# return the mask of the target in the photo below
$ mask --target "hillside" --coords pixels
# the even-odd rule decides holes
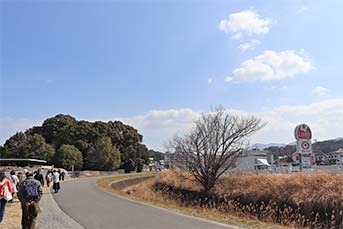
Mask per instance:
[[[337,138],[335,139],[329,140],[313,143],[312,148],[313,148],[313,152],[316,153],[321,152],[326,154],[327,153],[338,150],[338,149],[343,148],[343,139],[341,138]],[[271,146],[264,149],[274,153],[278,153],[281,157],[282,156],[290,155],[296,151],[296,146],[294,145],[288,145],[280,147],[276,146]]]

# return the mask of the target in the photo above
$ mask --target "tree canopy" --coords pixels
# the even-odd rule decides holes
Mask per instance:
[[[75,146],[71,145],[63,144],[57,151],[55,155],[55,159],[54,161],[56,166],[64,168],[68,170],[72,170],[71,169],[74,164],[76,170],[78,170],[82,169],[83,163],[83,158],[81,153]]]
[[[6,142],[4,147],[5,151],[3,157],[8,158],[30,158],[46,160],[50,163],[52,162],[55,153],[55,149],[51,145],[47,144],[43,136],[39,134],[33,133],[35,134],[29,134],[18,132],[9,139]]]
[[[115,145],[112,145],[111,139],[108,137],[103,137],[98,139],[98,140],[90,149],[87,156],[87,167],[96,170],[104,170],[109,171],[116,170],[120,165],[120,153],[118,149],[117,149]]]
[[[147,147],[142,143],[143,137],[134,127],[125,124],[119,121],[112,121],[106,122],[98,121],[92,122],[81,120],[80,121],[69,115],[59,114],[54,117],[46,119],[41,126],[32,127],[24,132],[19,132],[12,136],[5,142],[2,154],[7,158],[13,157],[20,158],[30,158],[45,159],[52,164],[56,163],[54,155],[57,150],[63,145],[71,145],[77,148],[82,154],[84,169],[96,169],[92,167],[94,163],[87,162],[99,152],[93,152],[97,145],[102,141],[110,142],[114,151],[119,150],[120,158],[120,168],[133,164],[130,168],[126,170],[128,172],[136,169],[136,164],[140,165],[141,160],[145,163],[148,161],[149,155]],[[87,155],[91,152],[92,157]],[[118,159],[113,159],[117,163]],[[117,158],[117,153],[114,154]]]

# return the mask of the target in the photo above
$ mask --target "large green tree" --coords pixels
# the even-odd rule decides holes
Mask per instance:
[[[57,151],[54,158],[55,166],[58,167],[64,168],[68,170],[72,170],[71,169],[74,164],[76,170],[81,170],[83,165],[83,161],[82,154],[75,146],[63,144]]]
[[[137,164],[140,168],[142,162],[147,163],[149,157],[146,146],[142,144],[143,136],[133,127],[125,124],[119,121],[113,121],[105,122],[101,121],[91,122],[82,120],[80,121],[69,115],[60,114],[44,121],[42,126],[33,127],[23,133],[18,133],[9,139],[5,149],[9,149],[9,153],[2,153],[12,157],[23,157],[23,158],[36,156],[42,159],[46,159],[50,162],[54,164],[54,158],[50,160],[53,148],[57,151],[62,145],[73,145],[82,153],[83,159],[84,169],[94,169],[92,163],[88,163],[88,159],[95,155],[88,156],[88,153],[94,150],[97,140],[105,137],[110,138],[111,144],[119,150],[121,160],[120,167],[131,171],[135,170]],[[43,147],[36,147],[42,145],[47,144]],[[36,139],[34,141],[26,139]],[[38,150],[42,148],[46,150]],[[36,144],[37,141],[41,143]]]
[[[116,170],[120,165],[120,153],[116,146],[112,144],[111,139],[108,137],[103,137],[98,139],[95,143],[90,149],[88,153],[87,160],[87,166],[88,168],[92,168],[93,170],[110,171]]]
[[[6,154],[6,149],[2,146],[0,146],[0,158],[4,157]]]
[[[51,145],[47,144],[43,136],[39,134],[34,134],[32,135],[20,132],[18,132],[6,141],[4,146],[5,150],[5,154],[4,157],[9,158],[32,158],[37,159],[46,160],[51,164],[53,157],[55,153],[55,149]]]

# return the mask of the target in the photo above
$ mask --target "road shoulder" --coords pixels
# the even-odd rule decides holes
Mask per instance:
[[[40,202],[40,207],[42,211],[38,216],[37,221],[37,227],[40,229],[54,229],[58,228],[79,229],[84,229],[84,227],[82,226],[69,216],[66,214],[61,210],[56,202],[53,197],[50,189],[46,187],[44,187],[44,192],[42,198]]]

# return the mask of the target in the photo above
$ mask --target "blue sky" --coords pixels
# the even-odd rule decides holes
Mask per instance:
[[[100,1],[5,1],[0,2],[1,12],[1,24],[0,37],[1,41],[0,122],[0,144],[17,131],[22,131],[31,126],[40,124],[45,119],[60,113],[71,114],[78,119],[95,120],[108,120],[119,119],[138,128],[144,135],[144,142],[151,148],[162,149],[163,142],[174,134],[186,131],[200,112],[207,112],[213,107],[221,105],[235,114],[256,115],[269,123],[267,127],[252,138],[252,142],[268,143],[273,142],[287,143],[293,141],[292,131],[297,123],[306,122],[312,127],[315,138],[319,140],[342,136],[343,120],[343,98],[341,70],[343,30],[342,1],[279,1]]]

